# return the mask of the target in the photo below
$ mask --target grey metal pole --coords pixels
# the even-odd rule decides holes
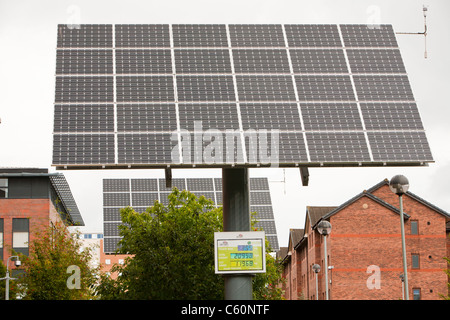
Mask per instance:
[[[5,300],[9,300],[9,281],[10,279],[9,272],[7,269],[6,275],[6,279],[5,277],[6,282],[5,287]]]
[[[223,228],[225,232],[236,231],[250,231],[251,226],[249,192],[249,180],[247,168],[222,168],[222,175],[223,211]],[[233,274],[224,276],[225,284],[225,300],[252,300],[252,275],[246,274]]]
[[[316,290],[316,300],[318,300],[318,275],[316,271],[315,274],[315,280],[316,284],[315,282]]]
[[[328,287],[328,269],[327,252],[327,243],[326,241],[327,235],[324,235],[324,246],[325,260],[324,258],[325,264],[325,279],[326,285],[325,283],[326,296],[326,300],[329,300]]]
[[[401,229],[402,250],[403,267],[404,277],[404,288],[405,300],[409,300],[408,278],[407,271],[406,249],[405,239],[404,222],[403,205],[402,196],[400,193],[399,197],[400,209]]]

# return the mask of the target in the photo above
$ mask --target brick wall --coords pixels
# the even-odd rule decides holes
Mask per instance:
[[[328,272],[330,295],[330,299],[340,300],[363,299],[402,299],[402,283],[399,276],[403,271],[400,224],[400,215],[394,211],[367,196],[363,195],[329,218],[332,228],[331,235],[327,237],[328,265],[335,267]],[[413,289],[420,289],[421,299],[439,299],[439,293],[448,294],[447,284],[448,279],[443,270],[448,267],[443,257],[448,256],[450,251],[450,240],[446,231],[446,217],[431,208],[407,195],[403,195],[404,212],[411,217],[405,220],[406,255],[408,268],[409,298],[413,300]],[[302,296],[306,299],[315,299],[316,290],[315,279],[311,267],[315,262],[322,267],[318,277],[319,300],[325,298],[324,253],[323,237],[309,227],[307,222],[304,227],[308,242],[297,247],[296,258],[297,298]],[[392,193],[386,184],[371,193],[398,209],[399,205],[398,196]],[[418,235],[411,234],[411,221],[418,221]],[[419,268],[412,268],[412,254],[419,256]]]
[[[389,209],[379,204],[367,197],[363,197],[330,218],[333,229],[330,244],[332,253],[333,277],[332,291],[334,299],[396,299],[402,297],[401,286],[399,275],[403,273],[400,228],[400,216]],[[405,195],[403,198],[405,211],[411,218],[405,221],[406,253],[408,268],[409,293],[412,300],[412,288],[421,288],[421,299],[438,299],[438,293],[446,292],[446,277],[441,270],[446,266],[442,257],[446,255],[445,217],[417,201]],[[369,289],[367,285],[367,279],[374,274],[366,272],[369,265],[378,266],[380,271],[380,289]],[[398,208],[398,197],[390,191],[386,185],[372,193]],[[411,220],[418,221],[419,235],[411,235]],[[419,254],[419,269],[412,269],[412,254]]]
[[[30,242],[34,240],[37,232],[41,231],[44,228],[49,226],[51,220],[54,222],[58,220],[61,221],[58,213],[49,199],[0,199],[0,217],[4,219],[3,252],[3,263],[6,263],[7,259],[10,255],[10,250],[12,247],[12,218],[29,218],[29,238]]]

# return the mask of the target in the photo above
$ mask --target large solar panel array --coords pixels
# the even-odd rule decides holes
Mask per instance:
[[[433,161],[431,153],[392,26],[340,25],[165,25],[81,25],[78,29],[62,25],[58,26],[53,163],[58,168],[69,168],[77,166],[114,168],[146,166],[150,167],[213,166],[244,165],[250,167],[267,164],[267,155],[277,160],[279,166],[402,165],[422,165]],[[204,152],[209,152],[210,158],[204,158]]]
[[[171,188],[166,188],[165,179],[151,178],[144,179],[103,179],[103,186],[104,253],[114,253],[120,238],[118,226],[121,224],[120,213],[120,209],[131,205],[136,212],[144,212],[146,208],[153,205],[155,200],[160,201],[163,205],[168,205],[168,196],[171,192]],[[269,187],[268,178],[250,178],[250,211],[256,213],[255,218],[257,222],[255,226],[264,230],[273,251],[279,250],[279,246]],[[180,190],[188,190],[195,194],[197,197],[204,196],[214,202],[217,207],[222,205],[222,178],[173,178],[171,186],[176,187]]]

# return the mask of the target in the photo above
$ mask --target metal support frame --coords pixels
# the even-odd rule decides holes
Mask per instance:
[[[248,168],[222,168],[222,175],[223,211],[223,232],[236,231],[250,231],[251,226],[250,207],[250,201]],[[235,274],[224,276],[225,284],[225,300],[252,300],[253,293],[252,282],[253,275],[249,274]]]

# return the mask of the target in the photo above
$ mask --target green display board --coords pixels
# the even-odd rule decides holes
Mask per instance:
[[[265,273],[265,232],[217,232],[215,235],[215,269],[216,273]]]

